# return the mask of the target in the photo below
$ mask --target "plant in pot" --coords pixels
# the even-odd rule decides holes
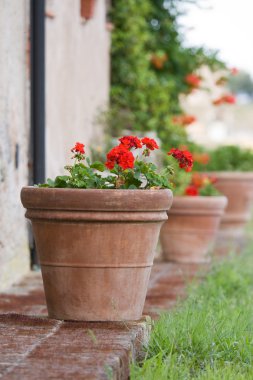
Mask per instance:
[[[202,163],[194,163],[200,170],[211,174],[216,177],[215,187],[228,198],[228,205],[222,218],[220,231],[219,234],[219,241],[225,243],[231,241],[240,243],[244,237],[245,226],[251,217],[251,211],[253,195],[253,151],[249,149],[244,149],[237,146],[229,145],[231,146],[221,146],[213,150],[208,152],[209,158],[208,162]]]
[[[86,157],[83,144],[77,142],[72,151],[75,164],[64,167],[70,174],[56,177],[54,181],[49,178],[46,184],[32,187],[24,187],[21,192],[21,199],[24,207],[27,208],[26,217],[31,220],[38,254],[41,266],[49,317],[58,319],[71,320],[107,321],[118,320],[137,320],[141,317],[156,246],[162,224],[167,218],[167,212],[172,202],[172,192],[169,178],[173,171],[171,165],[160,171],[146,159],[154,149],[159,149],[156,141],[147,137],[140,139],[134,136],[125,136],[119,139],[119,145],[111,149],[107,156],[106,164],[97,161],[93,163]],[[193,162],[185,161],[182,167],[191,168]]]
[[[168,219],[161,228],[160,238],[164,260],[181,263],[204,263],[210,260],[209,254],[214,244],[220,221],[227,203],[227,198],[217,191],[213,184],[216,178],[198,173],[176,173],[174,184],[174,198],[172,206],[168,213]],[[175,155],[181,154],[175,151],[171,153]]]

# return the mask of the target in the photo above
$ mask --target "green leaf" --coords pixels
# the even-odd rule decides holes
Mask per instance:
[[[55,187],[55,181],[49,178],[48,177],[47,182],[48,186],[51,187]]]
[[[69,176],[57,176],[54,181],[55,183],[54,187],[61,188],[69,187],[68,186],[68,182],[70,178]]]
[[[102,163],[98,161],[95,161],[94,163],[90,165],[90,169],[91,168],[95,169],[101,172],[103,172],[105,169],[105,165]]]
[[[134,173],[134,178],[139,180],[141,175],[141,170],[137,169],[139,170],[135,170]]]

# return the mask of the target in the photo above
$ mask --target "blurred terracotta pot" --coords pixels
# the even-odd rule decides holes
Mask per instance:
[[[31,220],[38,254],[41,266],[49,317],[66,320],[110,321],[117,320],[136,320],[141,319],[151,269],[153,262],[154,254],[162,223],[167,219],[166,211],[170,208],[172,201],[172,192],[168,190],[97,190],[63,189],[24,187],[21,193],[21,199],[24,207],[27,208],[26,217]]]
[[[209,261],[208,254],[215,240],[221,217],[227,204],[227,199],[223,196],[178,196],[174,198],[171,209],[168,213],[168,221],[164,223],[160,234],[163,256],[166,261],[170,261],[184,263],[203,263]]]
[[[220,239],[234,239],[243,237],[245,226],[251,217],[251,211],[253,196],[253,172],[212,172],[211,174],[217,178],[217,182],[215,183],[215,187],[228,198],[228,204],[221,221],[219,236]]]

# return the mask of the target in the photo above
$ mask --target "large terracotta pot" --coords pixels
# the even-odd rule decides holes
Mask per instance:
[[[208,254],[214,243],[221,217],[227,204],[227,199],[223,196],[178,196],[174,198],[171,209],[168,213],[168,219],[162,227],[160,236],[164,260],[182,263],[203,263],[209,261]]]
[[[168,190],[97,190],[63,189],[24,187],[21,193],[21,199],[24,207],[27,208],[26,217],[31,220],[38,254],[41,266],[49,317],[66,320],[110,321],[117,320],[136,320],[141,319],[151,269],[153,262],[154,254],[162,223],[167,219],[166,211],[170,208],[172,201],[172,192]]]
[[[235,239],[243,237],[246,223],[251,219],[251,209],[253,197],[253,172],[213,172],[208,174],[210,174],[217,178],[217,182],[215,183],[215,187],[228,198],[228,205],[222,218],[219,235],[220,239]]]

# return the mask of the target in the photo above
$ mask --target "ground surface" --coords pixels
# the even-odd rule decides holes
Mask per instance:
[[[21,282],[0,296],[0,378],[4,380],[55,379],[127,379],[129,374],[129,361],[133,358],[138,358],[142,353],[142,346],[147,340],[150,327],[148,319],[144,316],[150,315],[155,319],[161,311],[169,309],[174,305],[178,298],[183,296],[186,283],[198,272],[203,269],[195,265],[181,265],[165,263],[159,263],[154,266],[152,273],[142,321],[127,323],[107,323],[65,322],[48,319],[45,301],[40,273],[32,273]]]

